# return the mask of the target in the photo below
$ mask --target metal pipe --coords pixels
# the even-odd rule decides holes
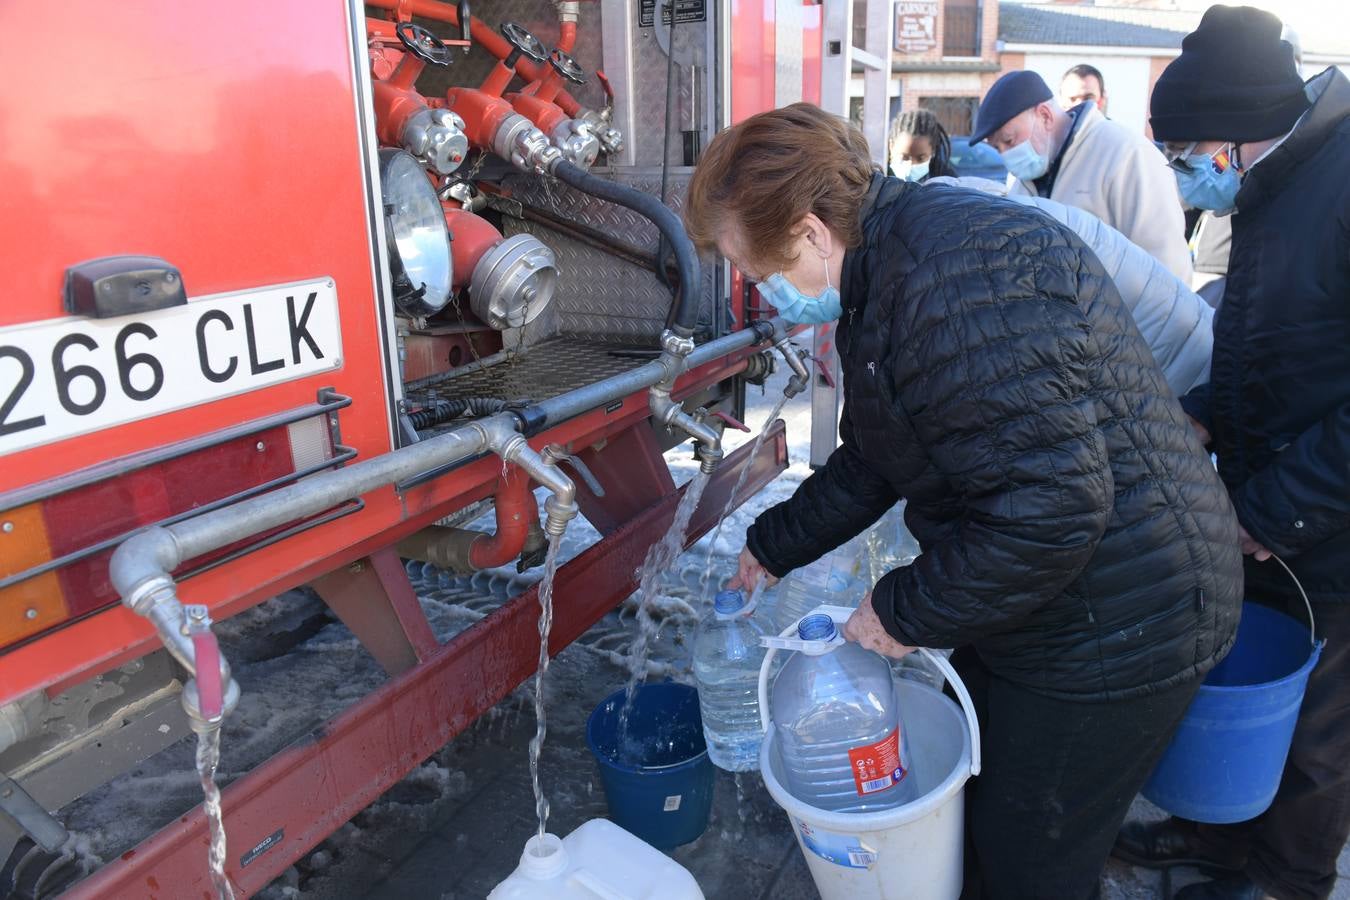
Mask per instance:
[[[110,563],[110,578],[126,606],[151,621],[167,649],[195,678],[184,687],[182,702],[195,727],[218,725],[219,717],[204,717],[196,688],[197,660],[186,611],[179,600],[171,573],[185,561],[293,520],[308,517],[375,489],[410,477],[435,466],[462,461],[486,451],[496,452],[505,462],[513,462],[554,493],[547,502],[549,534],[560,535],[577,512],[574,484],[549,461],[531,449],[517,430],[519,421],[511,414],[499,414],[344,469],[323,472],[281,489],[169,526],[154,526],[132,536],[116,549]],[[219,655],[220,681],[224,691],[223,714],[228,714],[238,702],[239,689],[223,653]]]
[[[682,359],[664,354],[658,359],[628,371],[556,397],[534,403],[520,412],[528,433],[536,433],[591,410],[668,380],[672,381],[689,368],[706,364],[744,348],[786,335],[786,327],[778,318],[768,321],[752,323],[750,327],[700,345]]]
[[[469,562],[471,549],[476,541],[487,536],[482,532],[466,529],[432,525],[405,537],[396,544],[396,551],[401,558],[417,560],[456,574],[469,574],[476,571]]]
[[[810,372],[804,361],[809,357],[809,350],[795,348],[791,345],[789,337],[785,334],[782,338],[775,342],[775,347],[782,355],[788,365],[794,373],[784,390],[786,397],[791,398],[803,392],[810,386],[811,380]]]
[[[702,285],[697,253],[678,216],[662,202],[648,193],[593,175],[565,161],[559,161],[548,170],[561,181],[585,193],[630,209],[651,220],[672,249],[675,256],[679,280],[678,292],[675,299],[675,312],[671,329],[681,338],[691,338],[697,325],[698,311],[697,298]]]

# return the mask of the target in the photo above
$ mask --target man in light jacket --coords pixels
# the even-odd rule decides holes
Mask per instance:
[[[1046,197],[1090,212],[1154,256],[1183,282],[1189,283],[1193,271],[1185,236],[1184,217],[1175,181],[1166,166],[1165,157],[1147,138],[1105,118],[1093,103],[1085,102],[1068,111],[1061,109],[1043,78],[1031,71],[1008,72],[993,85],[980,106],[971,143],[985,140],[1000,153],[1009,171],[1009,194]]]
[[[1214,308],[1168,271],[1164,265],[1113,228],[1086,211],[1045,198],[1009,194],[1005,184],[977,177],[940,177],[927,180],[926,184],[946,183],[997,195],[1027,206],[1035,207],[1075,232],[1092,249],[1114,283],[1171,389],[1178,397],[1209,381],[1213,336]]]

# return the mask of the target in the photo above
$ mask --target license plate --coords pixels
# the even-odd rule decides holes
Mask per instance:
[[[332,279],[324,279],[207,296],[170,309],[111,319],[64,318],[0,329],[0,455],[235,395],[341,367],[342,362],[337,295]]]

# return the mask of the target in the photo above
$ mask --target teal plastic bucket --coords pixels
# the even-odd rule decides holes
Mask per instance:
[[[1279,787],[1309,675],[1319,659],[1322,645],[1316,642],[1308,626],[1269,608],[1251,602],[1244,604],[1235,646],[1200,688],[1163,757],[1142,792],[1147,799],[1172,814],[1204,823],[1225,824],[1250,820],[1268,809]]]

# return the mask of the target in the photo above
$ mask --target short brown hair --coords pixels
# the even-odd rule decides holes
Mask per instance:
[[[793,261],[790,252],[795,226],[807,213],[813,213],[851,249],[861,243],[860,207],[875,170],[865,137],[854,125],[811,104],[801,103],[762,113],[720,132],[710,143],[691,180],[684,216],[691,239],[704,252],[715,250],[718,233],[730,220],[740,224],[747,254],[774,269]]]

